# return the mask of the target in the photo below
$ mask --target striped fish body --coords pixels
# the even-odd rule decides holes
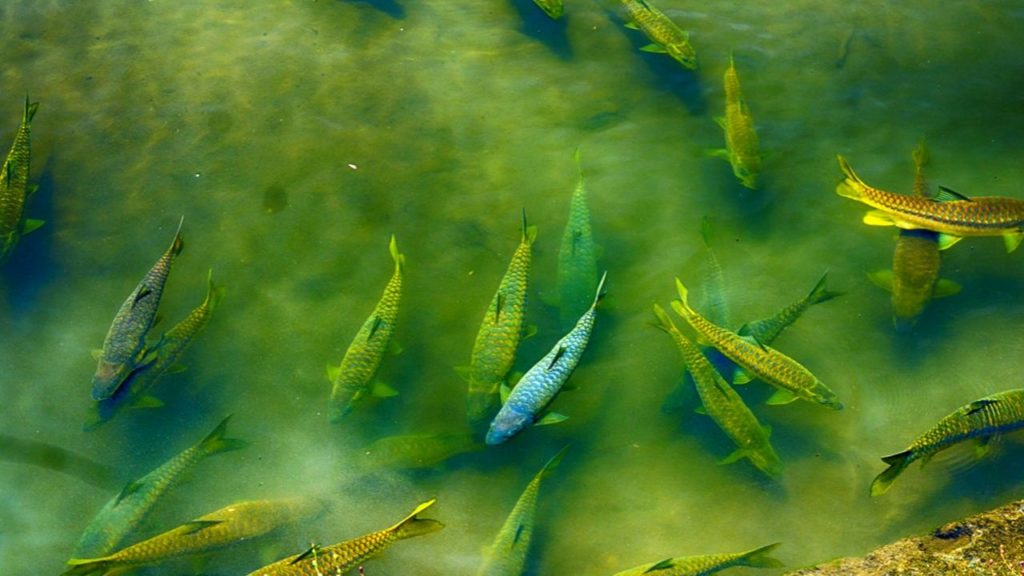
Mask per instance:
[[[677,279],[677,287],[682,301],[673,301],[673,308],[681,316],[705,339],[731,361],[763,381],[795,397],[836,409],[841,409],[842,405],[836,398],[835,394],[800,363],[780,352],[762,343],[758,343],[709,322],[686,304],[686,288]]]
[[[128,484],[121,493],[110,499],[83,532],[72,554],[72,558],[97,558],[105,556],[117,548],[141,523],[166,492],[180,480],[182,476],[207,456],[244,447],[245,443],[239,440],[223,438],[229,418],[225,418],[209,435],[196,445],[192,446],[143,477]]]
[[[363,324],[346,351],[339,367],[329,372],[333,383],[329,403],[329,414],[332,422],[340,422],[350,411],[354,403],[365,396],[389,345],[395,328],[401,298],[404,257],[398,250],[394,235],[390,243],[390,252],[395,265],[394,272],[386,286],[381,298],[372,313]]]
[[[633,24],[647,36],[653,44],[643,49],[650,51],[666,52],[687,69],[697,69],[696,52],[689,41],[689,34],[684,31],[664,14],[646,0],[621,0]]]
[[[486,312],[475,341],[471,357],[467,393],[467,418],[471,425],[482,423],[491,416],[498,401],[499,389],[515,360],[516,352],[522,333],[527,301],[528,276],[531,259],[531,248],[536,236],[536,228],[526,227],[524,216],[523,234],[519,245]]]
[[[800,318],[807,309],[816,304],[827,301],[839,295],[840,293],[827,290],[826,286],[827,274],[824,274],[819,280],[811,292],[799,300],[779,310],[773,316],[745,324],[737,333],[742,336],[750,336],[762,344],[769,345],[787,328]]]
[[[26,96],[23,118],[11,147],[0,170],[0,264],[7,259],[23,233],[27,232],[24,216],[24,208],[28,198],[34,190],[27,185],[31,167],[31,122],[38,108],[38,103],[30,103]]]
[[[534,3],[544,11],[546,15],[555,20],[559,19],[564,14],[564,4],[563,0],[534,0]]]
[[[134,369],[145,363],[145,339],[156,318],[165,283],[175,259],[183,248],[180,223],[171,245],[146,274],[121,306],[109,329],[99,356],[97,368],[92,380],[92,399],[99,400],[109,398]]]
[[[557,273],[557,285],[561,326],[566,330],[570,329],[574,323],[590,306],[598,279],[597,260],[597,250],[593,239],[589,209],[587,205],[587,194],[581,168],[578,181],[571,198],[569,216],[562,237],[558,256]],[[576,165],[580,167],[578,150],[575,156]]]
[[[321,506],[313,500],[295,498],[283,500],[259,500],[239,502],[200,517],[171,530],[125,548],[103,558],[87,559],[71,559],[68,563],[74,567],[65,575],[87,574],[100,570],[111,570],[116,567],[154,564],[179,557],[209,552],[264,535],[289,524],[295,523],[316,513]]]
[[[719,121],[725,135],[727,158],[731,165],[734,173],[744,187],[756,190],[758,176],[761,170],[761,157],[758,138],[751,115],[743,98],[739,78],[731,55],[729,65],[724,74],[724,88],[726,101],[724,118]]]
[[[782,563],[768,555],[780,545],[776,543],[771,545],[741,553],[691,556],[666,559],[656,563],[647,564],[617,573],[613,576],[638,576],[647,574],[657,576],[706,576],[727,568],[738,566],[763,567],[781,567]]]
[[[712,365],[700,350],[683,335],[660,306],[655,305],[654,310],[662,328],[670,335],[676,344],[691,375],[706,412],[726,435],[736,444],[737,450],[725,460],[730,462],[747,456],[757,468],[774,479],[782,473],[782,464],[769,441],[770,431],[761,424],[739,396]]]
[[[436,500],[431,500],[421,505],[410,515],[394,526],[333,545],[324,547],[315,546],[303,553],[288,557],[252,572],[247,576],[329,576],[342,575],[383,551],[399,540],[433,532],[444,527],[441,523],[433,520],[416,518],[417,514],[433,504]]]
[[[973,401],[941,419],[938,423],[911,443],[905,451],[882,458],[884,462],[889,464],[889,468],[881,473],[872,483],[871,492],[874,496],[884,493],[899,474],[912,462],[920,459],[926,461],[935,454],[956,444],[976,437],[986,443],[993,435],[1008,432],[1024,427],[1024,389],[1013,389]]]
[[[590,309],[581,316],[574,328],[554,345],[551,351],[526,372],[516,385],[492,422],[485,438],[485,444],[496,445],[504,442],[534,422],[541,411],[553,400],[578,364],[586,347],[596,319],[596,308],[604,282],[603,276],[593,303]]]

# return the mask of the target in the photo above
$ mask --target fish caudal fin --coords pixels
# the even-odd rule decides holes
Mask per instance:
[[[782,543],[774,543],[747,552],[742,555],[743,561],[743,565],[752,567],[771,568],[783,567],[785,565],[775,558],[771,557],[770,553],[776,549]]]
[[[867,187],[854,172],[849,164],[843,156],[839,155],[837,156],[840,167],[844,174],[844,180],[839,183],[836,188],[836,193],[841,196],[857,200],[861,199],[864,191]]]
[[[895,480],[912,461],[912,454],[910,449],[899,453],[881,458],[889,467],[875,478],[872,483],[870,490],[872,496],[878,496],[885,493],[890,487]]]
[[[215,310],[223,299],[225,292],[224,287],[215,285],[212,279],[212,269],[210,269],[208,273],[208,290],[204,305],[211,313]]]
[[[521,243],[529,245],[532,245],[536,239],[537,235],[537,230],[536,226],[528,226],[525,208],[523,208],[522,211]]]
[[[811,305],[821,303],[841,295],[844,293],[840,292],[830,291],[826,288],[826,284],[828,272],[825,272],[808,295],[807,300]]]
[[[26,94],[25,103],[25,107],[23,115],[23,123],[26,125],[30,125],[37,111],[39,106],[39,102],[30,102],[29,94]]]
[[[607,275],[607,270],[605,270],[600,279],[595,293],[595,297],[591,307],[591,309],[596,308],[596,307],[606,294],[604,287]]]
[[[184,219],[184,215],[182,215],[179,221],[179,223],[169,251],[174,256],[179,255],[183,249],[184,245],[181,233]]]
[[[388,530],[394,532],[398,539],[404,539],[426,534],[442,529],[444,525],[436,520],[430,519],[424,519],[416,518],[419,514],[431,506],[436,502],[436,497],[419,505],[407,516]]]
[[[548,477],[560,463],[564,457],[565,454],[571,445],[567,445],[551,458],[548,461],[544,466],[537,474],[537,479],[542,480]]]
[[[395,273],[404,271],[405,261],[405,256],[398,251],[398,249],[395,235],[392,233],[389,244],[389,251],[395,264]]]
[[[67,564],[72,567],[61,573],[61,576],[81,576],[102,575],[106,573],[110,567],[110,563],[106,557],[102,558],[78,559],[79,558],[68,559]]]
[[[688,290],[678,277],[675,280],[679,300],[672,302],[672,306],[675,311],[683,317],[687,317],[688,314],[692,314],[693,310],[688,303]]]
[[[658,320],[658,324],[655,324],[656,327],[668,333],[675,331],[677,329],[671,319],[662,307],[655,303],[653,306],[653,311]]]
[[[221,421],[218,425],[207,437],[203,439],[199,446],[201,451],[208,455],[240,449],[248,446],[248,442],[239,439],[225,438],[226,428],[227,424],[231,417],[230,415]]]

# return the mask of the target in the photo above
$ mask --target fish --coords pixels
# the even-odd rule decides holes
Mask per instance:
[[[39,441],[0,434],[0,461],[9,462],[17,462],[55,470],[77,478],[94,486],[104,489],[116,488],[116,470],[108,465],[97,462],[61,447]]]
[[[38,186],[28,184],[31,168],[31,123],[39,106],[38,102],[31,103],[26,94],[23,117],[11,147],[0,170],[0,264],[7,260],[22,236],[36,230],[45,223],[41,220],[25,218],[24,211],[26,203],[37,190]]]
[[[739,78],[735,68],[733,56],[730,55],[729,65],[724,74],[725,106],[725,116],[714,119],[724,131],[726,148],[711,151],[712,155],[722,158],[729,162],[735,176],[745,188],[757,190],[762,160],[759,143],[752,116],[742,94]]]
[[[111,397],[132,371],[153,361],[154,357],[146,349],[146,336],[155,321],[164,286],[175,259],[181,252],[184,246],[181,234],[183,216],[170,246],[136,286],[120,307],[106,335],[102,349],[96,353],[98,364],[92,380],[92,399],[98,401]]]
[[[551,351],[526,372],[512,390],[488,429],[485,439],[487,445],[501,444],[537,420],[539,414],[556,396],[577,366],[589,340],[596,318],[596,307],[604,295],[603,288],[608,273],[604,272],[598,285],[591,307],[582,315],[573,329],[555,344]],[[559,420],[565,417],[550,415],[552,420]]]
[[[593,237],[589,210],[587,204],[587,194],[580,159],[580,152],[577,148],[574,158],[578,173],[578,180],[570,201],[569,216],[562,235],[557,264],[557,286],[559,301],[560,324],[563,330],[569,330],[575,322],[589,307],[598,280],[597,251]]]
[[[687,69],[696,70],[698,65],[696,51],[689,41],[689,33],[683,30],[647,0],[621,0],[631,19],[626,27],[642,31],[652,43],[640,48],[644,51],[655,53],[666,53]]]
[[[814,305],[828,301],[843,294],[842,292],[828,290],[826,284],[828,275],[826,271],[820,278],[813,288],[805,297],[781,309],[772,316],[744,324],[738,331],[738,335],[752,338],[759,343],[770,345],[788,327],[804,314],[807,309]]]
[[[391,235],[389,250],[395,266],[393,274],[386,286],[381,298],[371,314],[363,324],[348,348],[339,366],[328,366],[328,378],[333,382],[329,402],[329,414],[331,423],[340,422],[351,410],[353,406],[369,392],[382,396],[392,396],[398,393],[381,385],[375,390],[371,390],[371,383],[391,342],[399,310],[405,257],[398,250],[395,236]]]
[[[518,345],[523,333],[523,325],[527,303],[528,278],[531,259],[531,250],[537,234],[536,226],[527,226],[525,210],[522,215],[521,240],[494,295],[481,323],[474,343],[467,375],[468,386],[466,414],[470,425],[474,427],[486,422],[493,414],[498,401],[499,390],[514,362]]]
[[[963,441],[976,438],[979,442],[979,454],[983,453],[993,436],[1024,427],[1024,389],[1014,389],[994,394],[968,403],[946,416],[902,451],[882,458],[888,467],[873,480],[870,489],[872,497],[884,494],[910,463],[920,459],[924,464],[937,453]]]
[[[937,232],[939,249],[944,251],[967,236],[1003,236],[1007,252],[1014,252],[1024,237],[1024,201],[1014,198],[995,196],[969,198],[942,186],[935,198],[926,198],[889,192],[868,186],[855,174],[846,159],[840,155],[838,159],[844,178],[836,187],[837,194],[860,202],[873,208],[862,218],[865,224],[877,226],[895,226],[902,229],[924,229]]]
[[[431,434],[395,435],[381,438],[363,448],[353,460],[361,470],[371,472],[382,470],[429,468],[439,464],[454,456],[467,452],[480,450],[484,447],[477,439],[475,435],[470,433],[438,433]]]
[[[141,523],[166,492],[181,479],[183,475],[208,456],[247,447],[247,441],[225,437],[226,428],[230,415],[219,423],[217,427],[200,442],[177,455],[141,478],[130,482],[116,495],[110,499],[84,530],[73,551],[71,558],[97,558],[105,556],[115,550]]]
[[[477,576],[519,576],[523,574],[527,555],[534,530],[536,502],[541,483],[560,463],[569,447],[566,446],[553,456],[532,479],[522,493],[485,554],[484,560],[477,572]]]
[[[559,19],[564,14],[564,4],[563,0],[533,0],[535,4],[543,10],[547,16],[555,20]]]
[[[781,562],[769,555],[781,543],[775,543],[770,545],[740,553],[693,556],[670,558],[657,562],[635,567],[615,574],[614,576],[637,576],[649,574],[655,576],[703,576],[712,574],[730,567],[741,566],[764,568],[774,568],[784,566]]]
[[[730,311],[728,301],[726,297],[725,280],[723,270],[711,245],[711,236],[712,232],[710,219],[706,216],[702,220],[701,233],[706,255],[706,272],[704,280],[704,297],[702,309],[706,310],[705,317],[715,324],[724,326],[730,324]]]
[[[774,396],[768,401],[772,404],[781,404],[790,402],[798,398],[838,410],[843,409],[834,392],[797,361],[772,348],[749,337],[744,337],[709,322],[689,306],[687,298],[688,290],[677,277],[676,288],[680,299],[672,302],[673,309],[690,324],[697,333],[743,370],[737,370],[737,375],[745,379],[753,375],[778,389]]]
[[[287,557],[250,573],[248,576],[332,576],[343,574],[382,552],[397,541],[438,531],[445,526],[434,519],[422,519],[417,516],[435,503],[437,499],[431,499],[419,505],[407,516],[391,527],[333,545],[323,547],[314,545],[302,553]]]
[[[179,363],[180,357],[191,345],[195,337],[205,328],[224,295],[224,288],[217,286],[212,282],[212,269],[208,275],[208,290],[204,301],[184,319],[162,335],[158,344],[153,349],[156,358],[150,363],[132,372],[123,384],[108,398],[93,404],[93,409],[85,426],[86,430],[93,430],[114,417],[118,412],[126,407],[136,407],[145,408],[162,406],[163,402],[153,396],[148,396],[148,392],[164,374],[185,369]]]
[[[61,576],[76,576],[99,575],[118,572],[127,568],[156,564],[176,558],[206,553],[259,537],[316,515],[323,507],[322,503],[310,498],[290,498],[278,500],[253,500],[237,502],[185,523],[180,526],[124,548],[106,556],[95,558],[72,558],[66,562],[72,567]]]
[[[939,278],[941,255],[939,247],[939,234],[931,230],[917,229],[901,229],[894,250],[892,269],[872,272],[869,276],[873,283],[890,292],[894,326],[899,331],[906,331],[912,328],[928,303],[934,298],[952,295],[960,292],[960,286],[954,282]],[[923,168],[929,158],[923,140],[912,154],[915,166],[915,173],[913,189],[916,196],[925,198],[930,197]]]
[[[778,478],[782,472],[782,463],[769,441],[771,432],[769,428],[761,424],[739,396],[695,345],[679,331],[663,308],[656,304],[653,308],[661,329],[670,335],[678,348],[691,375],[705,411],[738,448],[721,462],[730,463],[747,457],[754,466],[771,478]]]

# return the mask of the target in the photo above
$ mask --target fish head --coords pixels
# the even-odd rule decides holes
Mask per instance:
[[[111,397],[128,374],[125,365],[118,363],[111,363],[101,359],[98,363],[96,371],[92,379],[92,390],[91,395],[94,400],[103,400]]]
[[[753,190],[757,188],[757,183],[760,170],[760,159],[757,157],[749,157],[735,156],[736,160],[733,164],[733,170],[734,174],[744,187]]]
[[[516,434],[532,422],[532,417],[517,410],[506,404],[492,422],[490,427],[485,437],[485,443],[488,445],[495,445],[503,443]]]
[[[692,47],[687,43],[670,43],[665,46],[666,52],[686,68],[691,70],[695,70],[698,68],[696,54]]]

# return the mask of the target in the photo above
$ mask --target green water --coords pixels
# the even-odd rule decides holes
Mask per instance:
[[[270,550],[254,545],[149,574],[241,574],[316,542],[332,543],[390,525],[429,496],[445,531],[399,544],[367,566],[367,574],[470,575],[527,481],[567,442],[574,446],[541,492],[529,574],[607,574],[670,556],[743,550],[780,540],[777,556],[791,568],[866,551],[877,545],[1022,496],[1024,448],[1010,435],[988,459],[967,468],[949,463],[910,468],[881,499],[867,495],[881,462],[958,405],[1020,384],[1022,253],[1006,254],[1000,239],[967,239],[945,254],[942,275],[963,284],[962,294],[932,303],[911,334],[894,333],[887,294],[870,284],[864,272],[890,266],[895,232],[860,224],[863,208],[834,194],[840,152],[872,186],[910,192],[910,152],[923,137],[931,150],[930,180],[969,195],[1021,196],[1024,68],[1019,51],[1024,12],[1019,2],[714,2],[658,1],[657,6],[690,31],[702,68],[692,74],[662,55],[641,53],[639,33],[624,30],[616,3],[567,0],[565,22],[553,25],[527,0],[86,2],[8,0],[0,6],[0,142],[15,133],[25,92],[42,103],[33,125],[36,195],[27,212],[48,224],[24,239],[0,275],[0,433],[53,444],[115,467],[122,482],[139,477],[199,439],[231,412],[230,435],[251,441],[249,449],[209,459],[153,513],[141,538],[240,499],[302,494],[327,496],[335,508],[319,521],[281,535]],[[516,369],[525,370],[561,336],[553,305],[557,249],[576,176],[571,154],[581,146],[594,228],[610,290],[583,361],[554,407],[571,419],[428,471],[362,475],[350,451],[388,434],[459,430],[466,388],[452,367],[467,364],[478,324],[518,241],[521,208],[538,228],[527,319],[540,330],[520,347]],[[787,468],[779,483],[769,483],[748,463],[716,465],[733,448],[703,415],[661,412],[662,401],[679,379],[682,364],[669,338],[652,327],[651,303],[668,304],[678,275],[700,296],[704,254],[699,233],[703,217],[711,216],[734,319],[757,319],[804,295],[825,270],[841,298],[813,308],[774,344],[813,370],[847,405],[838,413],[805,403],[763,407],[763,384],[744,390]],[[165,330],[203,300],[207,270],[228,289],[224,304],[184,359],[189,371],[166,377],[153,392],[168,403],[162,411],[124,413],[96,432],[83,432],[96,349],[120,303],[168,244],[182,214],[186,246],[167,284],[162,307]],[[104,490],[47,469],[0,461],[0,564],[5,575],[59,573],[82,529],[117,489]],[[407,258],[405,293],[396,336],[404,352],[386,358],[379,376],[401,392],[397,398],[361,405],[339,426],[327,424],[325,364],[338,363],[392,271],[386,243],[393,232]],[[723,111],[721,75],[732,51],[766,156],[761,191],[741,189],[726,163],[704,154],[723,140],[712,118]]]

